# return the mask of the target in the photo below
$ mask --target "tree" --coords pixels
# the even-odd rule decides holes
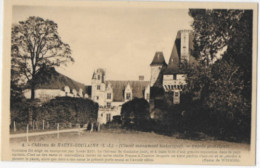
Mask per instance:
[[[243,16],[244,12],[243,10],[225,10],[221,9],[217,10],[195,9],[190,9],[189,13],[191,17],[193,17],[194,21],[192,25],[194,32],[194,48],[196,49],[193,55],[198,58],[199,58],[207,65],[208,65],[216,60],[219,52],[225,50],[230,43],[230,39],[237,33],[237,29],[239,29],[241,25],[240,21],[242,16]]]
[[[30,86],[31,92],[31,99],[34,100],[35,96],[35,86],[36,82],[35,80],[35,76],[39,69],[43,66],[53,67],[54,66],[59,66],[62,64],[66,65],[67,62],[75,62],[71,55],[71,51],[70,46],[62,41],[58,33],[58,25],[54,22],[50,20],[32,16],[27,19],[26,21],[22,21],[18,24],[12,26],[12,48],[16,48],[16,54],[12,55],[15,59],[16,69],[18,69],[27,80]]]
[[[146,130],[149,124],[150,115],[149,108],[149,104],[145,99],[141,98],[134,98],[133,100],[129,101],[122,105],[121,113],[122,119],[122,121],[124,125],[129,127],[133,126],[137,129]]]
[[[244,71],[240,79],[244,81],[244,89],[242,93],[246,98],[246,99],[251,100],[252,76],[252,28],[253,10],[217,10],[195,9],[190,9],[189,14],[193,17],[194,21],[192,25],[194,29],[194,55],[199,59],[204,61],[208,65],[221,58],[225,60],[231,64],[236,64],[239,68],[240,71]],[[223,52],[222,56],[219,52]]]
[[[228,62],[232,62],[232,61],[240,67],[241,71],[243,71],[243,74],[242,78],[244,82],[244,86],[245,86],[242,94],[246,99],[250,101],[251,100],[252,76],[252,28],[253,11],[251,10],[245,10],[242,15],[234,33],[234,35],[230,38],[228,47],[226,51],[223,55],[223,59],[227,60]]]
[[[194,21],[192,25],[194,29],[194,49],[193,53],[196,58],[201,60],[202,64],[200,64],[196,67],[191,67],[191,69],[188,73],[188,84],[184,93],[191,93],[191,95],[198,95],[198,101],[201,113],[200,115],[206,116],[208,121],[206,126],[206,130],[213,135],[227,139],[232,137],[236,140],[242,139],[246,140],[250,139],[251,117],[252,60],[252,20],[253,16],[252,10],[217,10],[195,9],[190,9],[189,14],[193,17]]]
[[[209,82],[207,93],[204,100],[202,102],[203,106],[208,108],[209,115],[210,119],[215,126],[211,128],[213,128],[215,135],[225,136],[227,137],[236,136],[239,138],[250,138],[251,110],[251,103],[242,93],[245,88],[244,81],[242,77],[244,73],[240,67],[231,60],[229,62],[224,59],[215,62],[212,66],[210,75],[208,76]]]
[[[23,82],[21,81],[22,79],[19,67],[19,63],[17,59],[18,49],[16,46],[13,46],[11,50],[11,84],[11,94],[10,99],[11,97],[11,102],[18,100],[19,100],[23,97],[22,94],[22,84]]]

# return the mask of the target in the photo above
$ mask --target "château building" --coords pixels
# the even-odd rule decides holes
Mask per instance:
[[[180,99],[181,91],[183,90],[187,83],[186,82],[187,74],[180,68],[196,63],[195,59],[194,58],[191,54],[191,52],[193,48],[193,35],[192,31],[188,30],[180,30],[177,34],[172,50],[169,60],[168,64],[165,63],[165,60],[162,52],[156,52],[156,53],[151,64],[150,63],[151,69],[151,87],[161,87],[163,88],[165,92],[172,92],[173,96],[173,104],[178,104],[180,103]]]
[[[100,68],[93,73],[91,85],[91,99],[99,104],[98,121],[99,123],[103,124],[108,122],[112,120],[114,116],[120,116],[122,104],[126,103],[126,102],[131,100],[134,98],[143,98],[147,100],[149,103],[150,95],[150,82],[148,81],[144,81],[144,77],[143,76],[139,76],[139,80],[133,81],[120,81],[106,80],[106,74],[104,70]]]
[[[151,74],[150,81],[145,81],[143,76],[139,76],[139,80],[131,81],[121,81],[119,80],[115,81],[106,79],[106,73],[104,69],[100,68],[94,71],[92,77],[90,86],[86,86],[71,79],[59,73],[53,68],[47,71],[45,70],[41,72],[39,79],[40,82],[36,85],[35,93],[35,97],[42,100],[47,101],[58,96],[68,96],[75,97],[90,98],[99,104],[98,118],[98,122],[102,124],[112,121],[114,116],[120,116],[121,112],[121,108],[123,104],[135,98],[143,98],[153,106],[156,100],[161,98],[157,91],[159,87],[163,92],[162,94],[168,93],[172,94],[172,104],[179,104],[182,90],[184,89],[187,83],[186,81],[187,77],[186,73],[180,68],[197,62],[191,54],[193,47],[193,33],[189,30],[180,30],[177,34],[168,63],[166,63],[163,52],[161,51],[156,52],[150,65]],[[24,93],[26,98],[30,98],[30,90],[26,89]],[[47,78],[42,78],[43,76],[47,76]]]

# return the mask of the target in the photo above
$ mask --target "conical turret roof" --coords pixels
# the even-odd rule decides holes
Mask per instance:
[[[150,65],[150,66],[161,65],[167,65],[164,58],[163,52],[156,52],[152,62]]]

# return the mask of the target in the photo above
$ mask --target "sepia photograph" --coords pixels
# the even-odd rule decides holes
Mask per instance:
[[[2,118],[2,129],[6,129],[7,135],[2,142],[8,144],[5,148],[7,154],[3,160],[38,162],[68,162],[162,164],[239,165],[255,165],[256,89],[256,23],[257,3],[243,5],[238,3],[230,4],[224,8],[208,3],[209,7],[197,4],[166,2],[99,2],[81,1],[69,2],[29,4],[30,3],[8,3],[9,25],[5,31],[8,43],[4,49],[3,73],[7,80],[3,80],[3,108],[8,110]]]

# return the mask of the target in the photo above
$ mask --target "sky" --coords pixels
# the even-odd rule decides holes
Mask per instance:
[[[138,80],[138,75],[144,75],[146,80],[150,81],[150,64],[156,51],[163,51],[167,64],[171,52],[176,35],[178,30],[185,29],[191,29],[192,19],[188,14],[188,9],[160,8],[151,8],[124,6],[119,7],[103,6],[99,7],[95,6],[79,7],[65,7],[57,6],[53,7],[47,6],[14,6],[13,11],[12,22],[15,23],[26,20],[30,16],[38,16],[43,18],[52,20],[58,24],[58,31],[62,41],[70,45],[72,52],[72,56],[76,62],[57,68],[57,71],[77,81],[86,84],[91,84],[91,78],[95,69],[102,68],[106,70],[106,79],[113,80]]]

